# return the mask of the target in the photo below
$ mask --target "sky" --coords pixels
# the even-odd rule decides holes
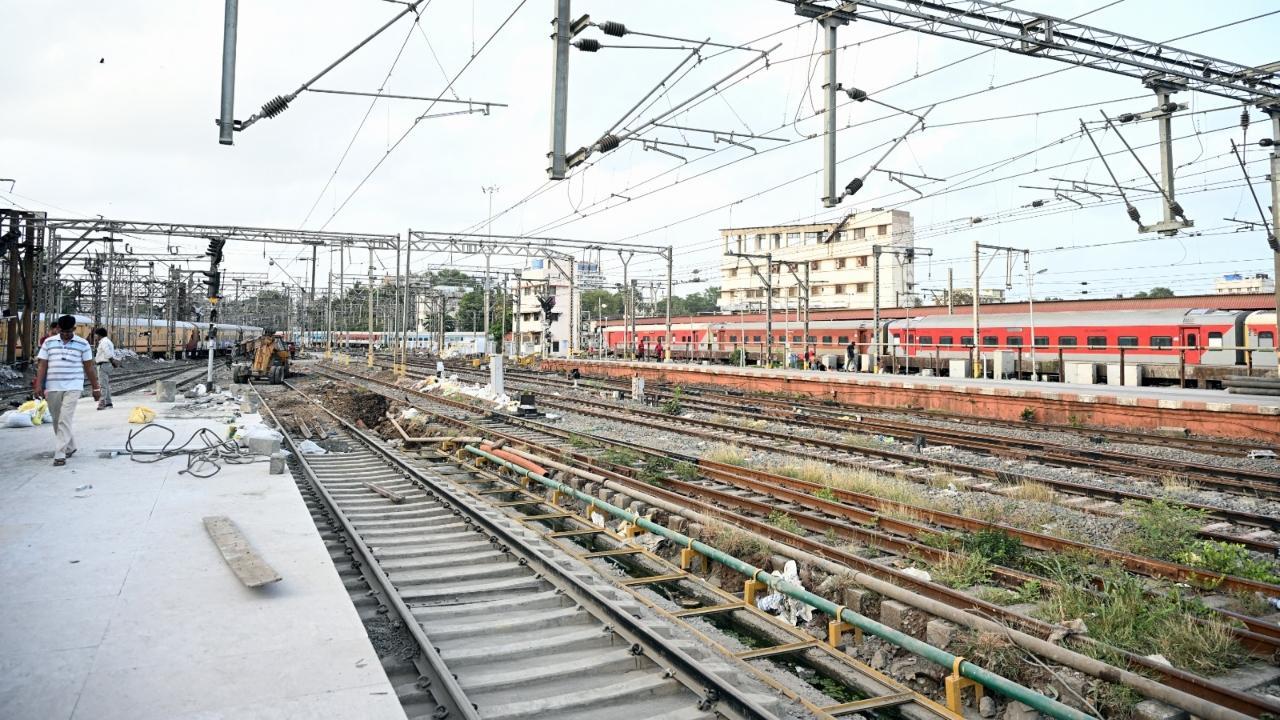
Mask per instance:
[[[1211,291],[1213,278],[1227,272],[1271,272],[1264,232],[1225,219],[1260,220],[1228,141],[1243,142],[1237,102],[1191,91],[1174,96],[1190,107],[1173,120],[1179,200],[1196,227],[1176,236],[1139,235],[1110,188],[1055,195],[1075,181],[1111,184],[1106,169],[1079,130],[1083,118],[1145,222],[1160,218],[1162,205],[1142,167],[1100,120],[1153,107],[1154,95],[1133,78],[858,21],[839,29],[838,80],[896,108],[928,113],[925,130],[911,134],[880,167],[938,179],[909,181],[923,196],[875,172],[858,195],[832,210],[822,207],[821,40],[814,26],[777,0],[706,0],[700,3],[575,0],[573,12],[673,39],[582,33],[607,45],[598,53],[570,53],[569,149],[589,145],[655,87],[702,40],[754,49],[702,48],[699,62],[637,116],[643,120],[695,97],[667,123],[769,137],[732,145],[697,131],[651,128],[643,137],[712,151],[661,145],[678,159],[632,141],[590,160],[561,182],[546,181],[551,99],[551,1],[428,0],[413,19],[404,17],[315,84],[316,88],[481,100],[505,104],[488,112],[418,119],[464,106],[303,92],[284,113],[237,133],[233,147],[218,144],[223,2],[0,0],[8,31],[0,56],[6,111],[0,114],[0,179],[0,203],[51,215],[376,233],[487,231],[492,199],[492,232],[673,247],[679,295],[717,284],[721,228],[830,220],[879,207],[899,207],[913,214],[917,247],[933,249],[914,270],[920,287],[943,287],[950,267],[958,287],[972,286],[973,242],[1029,249],[1037,297],[1113,296],[1163,285],[1182,293]],[[235,114],[243,120],[273,96],[291,92],[405,7],[387,0],[241,0]],[[1155,41],[1165,41],[1278,9],[1271,0],[1234,0],[1209,6],[1192,0],[1013,0],[1012,5]],[[842,95],[837,115],[838,186],[861,174],[916,118]],[[1280,13],[1172,42],[1173,46],[1250,66],[1278,61]],[[224,268],[291,282],[309,274],[309,248],[230,243]],[[1255,140],[1273,135],[1263,114],[1252,112],[1245,162],[1266,209],[1266,153]],[[1156,126],[1148,122],[1121,126],[1124,138],[1157,177]],[[1026,278],[1021,259],[1007,272],[1003,257],[983,271],[983,286],[1009,284],[1011,297],[1026,297]],[[412,268],[483,264],[477,257],[418,256]],[[666,270],[655,256],[636,256],[631,277],[660,277]],[[164,241],[132,238],[134,251],[164,251]],[[617,255],[603,256],[609,282],[622,280]],[[347,272],[364,273],[368,255],[352,251]],[[395,266],[385,252],[376,259],[377,273]],[[518,258],[494,258],[495,267],[514,267]],[[192,240],[182,249],[202,253],[204,242]]]

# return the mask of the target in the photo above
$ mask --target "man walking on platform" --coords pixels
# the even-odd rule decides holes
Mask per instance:
[[[99,400],[101,392],[93,360],[93,352],[87,341],[75,335],[76,320],[73,316],[65,315],[58,319],[59,334],[45,340],[38,353],[38,366],[36,376],[35,397],[47,399],[55,430],[54,466],[62,466],[77,451],[71,428],[77,403],[87,375],[94,398]]]
[[[102,396],[97,408],[99,410],[113,406],[111,395],[111,378],[113,374],[113,368],[118,367],[119,362],[116,358],[114,343],[109,339],[106,328],[99,327],[94,330],[93,335],[95,343],[95,356],[94,360],[102,391]]]

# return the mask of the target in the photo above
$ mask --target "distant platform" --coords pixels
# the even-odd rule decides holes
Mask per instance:
[[[585,375],[628,377],[634,374],[673,383],[726,385],[745,391],[799,393],[846,403],[897,409],[935,410],[1008,420],[1020,420],[1025,410],[1033,410],[1038,421],[1152,430],[1183,429],[1191,433],[1280,442],[1280,397],[1236,394],[1213,390],[1076,384],[926,376],[771,369],[715,365],[576,359],[547,359],[542,367],[561,371],[576,367]]]
[[[0,429],[0,505],[5,509],[0,525],[0,648],[0,717],[10,720],[189,718],[405,718],[400,705],[290,474],[269,475],[267,463],[225,466],[211,479],[178,474],[187,464],[181,457],[143,465],[126,458],[99,459],[96,448],[125,445],[129,412],[138,403],[154,408],[182,442],[201,426],[225,435],[223,419],[169,419],[164,416],[174,405],[124,397],[113,408],[97,412],[91,398],[80,399],[75,420],[78,451],[65,467],[52,467],[53,428]],[[203,517],[227,515],[282,580],[257,589],[248,589],[233,573],[206,531]],[[152,429],[138,442],[158,446],[167,434]]]

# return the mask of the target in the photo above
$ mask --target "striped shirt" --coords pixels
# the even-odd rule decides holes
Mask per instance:
[[[71,340],[64,343],[59,334],[44,340],[37,357],[41,360],[46,360],[48,364],[44,390],[51,391],[82,390],[85,382],[84,362],[93,360],[93,352],[88,342],[77,335]]]

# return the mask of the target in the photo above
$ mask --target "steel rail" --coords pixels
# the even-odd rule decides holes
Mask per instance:
[[[947,444],[999,456],[1036,461],[1051,465],[1095,468],[1100,465],[1112,471],[1130,476],[1140,474],[1158,478],[1170,472],[1177,472],[1195,482],[1232,491],[1247,490],[1267,496],[1280,498],[1280,474],[1199,463],[1188,463],[1117,451],[1100,452],[1045,440],[1029,440],[1005,436],[979,437],[929,425],[878,418],[850,420],[841,412],[828,409],[812,409],[799,403],[752,396],[750,403],[778,408],[789,414],[776,417],[820,428],[824,426],[811,419],[816,415],[845,429],[871,431],[900,438],[912,439],[918,435],[939,440]],[[712,406],[716,411],[739,415],[751,414],[742,409],[741,397],[737,403],[703,398],[700,394],[683,391],[681,401],[687,404]],[[518,382],[557,384],[544,380],[534,380],[512,372]],[[671,392],[664,389],[654,391],[655,396],[671,398]],[[865,412],[892,412],[884,408],[863,408]],[[1275,529],[1280,530],[1280,519],[1274,519]]]
[[[1129,500],[1148,502],[1156,498],[1146,494],[1041,476],[994,469],[919,455],[859,445],[846,445],[847,452],[858,455],[874,455],[886,460],[903,463],[918,467],[939,467],[953,473],[969,474],[998,482],[1003,486],[1011,480],[1044,484],[1069,494],[1101,498],[1118,502]],[[1232,522],[1244,526],[1280,531],[1280,517],[1251,513],[1199,503],[1178,500],[1178,505],[1204,512],[1207,516]],[[1268,554],[1280,552],[1280,543],[1232,535],[1216,531],[1200,530],[1198,534],[1207,539],[1244,545],[1254,550]],[[732,432],[746,432],[739,427],[718,424]],[[915,481],[920,479],[907,474],[894,473],[905,479]],[[815,439],[791,440],[793,442],[820,442]],[[757,417],[749,412],[736,412],[745,417]],[[691,418],[680,418],[688,422],[714,422],[696,420]],[[999,495],[994,487],[985,490]],[[555,401],[543,401],[559,407]],[[769,433],[760,429],[756,434]],[[514,382],[529,382],[522,378]],[[778,452],[793,452],[781,448]],[[816,424],[817,429],[828,429]],[[873,468],[881,472],[888,472],[879,468]],[[1088,513],[1088,509],[1076,508]],[[1097,512],[1102,516],[1110,513]],[[1070,463],[1077,467],[1081,463]]]
[[[249,386],[253,388],[268,416],[280,429],[285,443],[297,459],[309,483],[320,495],[331,512],[342,526],[349,540],[361,557],[366,576],[377,585],[419,647],[419,652],[425,660],[430,685],[426,688],[439,707],[445,710],[443,717],[481,720],[480,715],[429,639],[369,546],[364,541],[345,512],[326,488],[272,410],[267,400],[250,381]],[[296,391],[295,387],[286,382],[286,386]]]
[[[286,381],[285,386],[303,395],[374,453],[398,469],[425,491],[456,511],[464,512],[490,537],[519,557],[530,569],[555,586],[629,642],[639,646],[652,659],[666,669],[669,675],[701,698],[704,705],[732,718],[775,719],[774,715],[734,685],[702,668],[697,661],[628,612],[604,596],[548,557],[531,548],[507,526],[471,509],[467,499],[428,476],[370,437],[366,433],[303,393]]]
[[[599,468],[599,460],[567,448],[541,445],[527,438],[438,413],[428,405],[445,405],[474,415],[481,414],[476,407],[463,402],[408,390],[385,380],[356,374],[346,376],[331,374],[320,369],[320,375],[355,385],[431,413],[441,422],[465,429],[470,433],[485,434],[554,454],[564,455],[594,468],[595,472],[636,490],[706,514],[725,518],[737,526],[811,554],[891,582],[921,596],[982,617],[991,618],[1042,638],[1064,630],[1060,626],[1035,619],[940,584],[922,580],[898,570],[829,546],[818,540],[784,531],[760,519],[727,511],[710,503],[636,480],[626,475]],[[1097,653],[1119,656],[1136,671],[1157,675],[1163,684],[1229,709],[1256,717],[1280,713],[1280,703],[1218,684],[1194,673],[1168,666],[1149,658],[1105,644],[1087,636],[1077,636],[1074,640]],[[543,424],[502,416],[499,421],[527,428],[564,440],[575,434]],[[654,454],[651,448],[595,437],[595,440]],[[670,456],[685,458],[678,453],[666,453]]]

